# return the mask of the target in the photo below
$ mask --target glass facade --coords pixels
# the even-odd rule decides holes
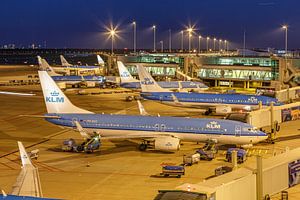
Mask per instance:
[[[146,67],[146,70],[151,74],[155,76],[175,76],[176,68],[174,67],[153,67],[149,66],[151,67]],[[137,75],[137,70],[136,66],[128,65],[126,65],[128,70],[130,73],[131,74],[135,76]]]
[[[203,59],[202,61],[204,65],[225,65],[244,66],[251,66],[270,67],[275,67],[279,65],[278,61],[268,57],[208,57]]]
[[[181,58],[175,55],[169,54],[142,54],[144,55],[132,56],[127,56],[126,58],[126,62],[149,63],[157,63],[172,64],[176,64],[183,65],[183,58]]]
[[[274,78],[271,71],[267,71],[249,70],[240,70],[222,69],[200,69],[199,73],[199,77],[202,78],[214,78],[218,79],[219,78],[230,79],[234,79],[255,80],[262,80],[267,81],[274,80]]]

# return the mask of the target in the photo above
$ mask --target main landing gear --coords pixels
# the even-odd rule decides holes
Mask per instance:
[[[145,151],[149,148],[153,148],[153,144],[152,146],[150,141],[148,141],[144,140],[138,147],[139,150],[141,151]]]

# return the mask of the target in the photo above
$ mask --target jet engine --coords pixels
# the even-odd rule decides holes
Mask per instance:
[[[154,148],[155,150],[168,151],[175,151],[180,149],[180,140],[178,138],[170,137],[162,137],[160,138],[155,138],[154,144]]]
[[[217,106],[215,111],[217,115],[218,114],[227,114],[232,112],[232,108],[229,106]]]

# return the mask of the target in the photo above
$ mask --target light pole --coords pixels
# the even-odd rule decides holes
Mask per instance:
[[[203,36],[199,35],[198,40],[198,50],[199,54],[201,51],[201,41],[202,37]]]
[[[153,50],[155,53],[156,49],[156,26],[154,25],[152,26],[153,30]]]
[[[287,55],[288,41],[288,26],[287,25],[283,25],[282,27],[285,31],[285,59],[287,59]]]
[[[171,52],[172,48],[172,33],[170,28],[169,30],[169,52]]]
[[[223,40],[219,39],[219,52],[221,52],[222,48],[221,50],[221,45],[222,41]]]
[[[161,47],[161,51],[162,53],[164,48],[163,45],[163,41],[160,41]]]
[[[136,53],[136,22],[134,21],[132,22],[133,28],[133,40],[134,38],[133,45],[134,53]]]
[[[215,52],[216,42],[216,38],[214,38],[213,41],[213,49]]]
[[[227,44],[227,40],[224,40],[224,50],[226,54],[228,49],[226,48],[228,47]]]
[[[113,55],[114,43],[114,39],[115,33],[116,33],[114,29],[113,28],[110,32],[111,40],[111,52]]]
[[[207,37],[206,40],[207,52],[209,51],[209,43],[210,37]]]
[[[181,50],[183,53],[183,45],[184,33],[182,29],[181,34]]]
[[[188,49],[190,53],[191,51],[191,41],[192,33],[193,29],[191,28],[189,28],[187,29],[188,33],[188,44],[189,42],[188,46],[189,44],[189,49]]]

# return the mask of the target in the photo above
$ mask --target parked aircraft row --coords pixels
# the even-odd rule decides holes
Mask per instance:
[[[38,57],[38,61],[40,69],[41,70],[47,71],[50,76],[51,76],[53,80],[59,83],[67,83],[73,85],[79,84],[85,82],[85,83],[92,82],[97,84],[98,85],[104,84],[105,80],[105,77],[101,76],[90,75],[86,76],[74,76],[76,75],[70,76],[65,76],[61,74],[56,73],[53,68],[49,65],[45,59],[42,59],[39,55]]]
[[[283,104],[275,98],[259,95],[231,94],[227,94],[207,92],[200,92],[196,93],[192,92],[183,92],[185,91],[174,92],[169,89],[192,89],[191,85],[199,89],[208,89],[203,83],[188,81],[156,82],[146,69],[139,64],[137,65],[137,69],[140,80],[133,78],[122,62],[118,61],[118,65],[121,81],[121,87],[130,88],[141,88],[142,92],[141,95],[144,99],[153,100],[161,103],[179,107],[201,108],[206,110],[205,114],[215,113],[220,114],[225,114],[237,110],[250,111],[259,108],[261,102],[262,107],[269,106],[273,101],[275,106]],[[173,86],[177,84],[177,87],[171,87]],[[179,88],[178,85],[184,86]]]
[[[233,110],[244,110],[248,111],[256,109],[259,107],[259,102],[261,102],[262,106],[269,106],[273,102],[275,106],[282,105],[282,103],[275,98],[259,95],[233,94],[211,93],[198,93],[176,92],[172,92],[164,88],[160,87],[150,74],[140,65],[137,66],[141,86],[142,90],[141,96],[145,99],[153,100],[165,104],[182,107],[202,108],[207,110],[206,115],[212,112],[221,113],[229,113]]]
[[[72,104],[70,101],[58,87],[46,71],[38,71],[47,110],[47,114],[41,117],[54,124],[70,128],[76,128],[77,121],[88,134],[99,133],[102,139],[132,139],[142,141],[139,147],[142,151],[150,147],[157,150],[170,151],[178,150],[180,147],[180,141],[203,142],[213,141],[217,143],[234,144],[246,145],[253,144],[266,139],[267,137],[266,133],[258,130],[249,124],[236,121],[216,119],[200,119],[176,117],[137,116],[127,115],[103,114],[96,114],[90,111],[82,109]]]
[[[92,66],[79,65],[71,64],[65,59],[63,55],[60,55],[60,58],[62,66],[60,67],[54,67],[54,70],[58,73],[70,75],[71,73],[71,71],[76,71],[77,74],[87,74],[85,73],[92,74],[99,74],[100,72],[100,68],[104,66],[105,63],[104,62],[102,58],[98,55],[97,56],[97,67],[96,65]]]

